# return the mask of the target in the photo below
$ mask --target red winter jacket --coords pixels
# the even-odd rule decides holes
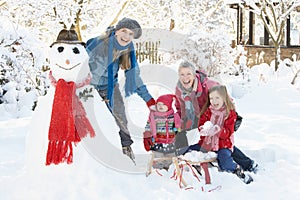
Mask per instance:
[[[188,130],[193,128],[197,128],[197,124],[199,119],[200,112],[203,106],[206,102],[208,98],[208,90],[212,87],[219,84],[219,83],[208,78],[206,74],[202,72],[198,71],[197,70],[196,75],[196,76],[198,83],[197,87],[197,91],[192,91],[190,95],[188,97],[184,97],[183,94],[183,90],[184,90],[181,86],[181,82],[180,84],[179,80],[175,90],[176,99],[175,106],[181,119],[183,124],[182,124],[181,128],[185,130]],[[187,121],[192,119],[187,119],[185,104],[185,101],[190,98],[194,108],[196,119],[195,117],[194,126],[192,127],[188,127],[187,125]]]
[[[219,135],[219,149],[226,148],[233,150],[234,140],[234,134],[233,136],[234,130],[234,126],[237,116],[235,111],[233,110],[231,110],[228,117],[225,119],[223,127],[222,126]],[[210,121],[210,120],[212,113],[210,109],[208,108],[201,116],[199,122],[198,127],[202,126],[206,121]],[[200,136],[199,145],[202,146],[206,136]]]

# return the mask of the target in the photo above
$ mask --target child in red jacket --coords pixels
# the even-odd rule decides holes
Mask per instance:
[[[152,150],[155,158],[168,157],[175,157],[175,136],[177,132],[180,128],[180,119],[178,113],[175,113],[172,107],[172,104],[175,99],[175,95],[169,94],[159,96],[156,102],[155,110],[150,110],[149,117],[145,128],[145,132],[143,133],[144,137],[144,146],[146,151]],[[153,167],[161,169],[168,169],[172,161],[170,160],[163,161],[165,162],[154,163]]]
[[[234,105],[231,99],[228,94],[225,86],[219,85],[211,88],[209,91],[208,101],[206,103],[201,112],[201,116],[199,121],[198,128],[200,132],[200,136],[199,145],[201,151],[215,151],[217,155],[218,164],[221,170],[234,173],[247,184],[253,181],[252,177],[244,172],[240,166],[233,161],[232,155],[234,144],[234,125],[237,118]]]

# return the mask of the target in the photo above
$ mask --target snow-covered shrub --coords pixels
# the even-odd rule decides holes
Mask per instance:
[[[23,110],[32,110],[38,96],[46,94],[47,85],[45,73],[42,69],[46,66],[46,60],[43,52],[44,52],[42,43],[32,34],[13,24],[8,20],[3,17],[0,21],[0,28],[2,31],[0,37],[0,104],[4,105],[12,112],[17,112]]]
[[[298,59],[297,61],[297,56],[294,54],[292,57],[292,62],[290,59],[289,62],[286,60],[284,60],[284,62],[288,68],[292,71],[293,75],[294,75],[291,81],[291,84],[297,86],[295,87],[300,88],[300,83],[299,79],[300,75],[300,62]]]
[[[185,57],[192,62],[197,66],[202,69],[206,70],[209,76],[213,76],[221,73],[222,72],[227,71],[234,65],[234,61],[236,56],[235,53],[235,49],[231,48],[230,43],[230,38],[225,34],[220,34],[220,30],[213,30],[210,32],[196,30],[198,31],[191,32],[189,37],[195,44],[189,43],[186,49],[187,53],[185,56],[183,53],[183,57]]]
[[[220,34],[220,31],[215,30],[210,32],[201,31],[197,30],[185,35],[173,32],[165,33],[163,35],[167,35],[172,39],[161,40],[160,43],[161,44],[160,48],[163,59],[162,64],[173,64],[180,60],[187,60],[195,65],[198,69],[202,69],[206,71],[208,75],[212,77],[222,73],[234,74],[235,76],[238,67],[236,67],[234,61],[238,55],[237,50],[232,48],[230,45],[230,40],[228,36],[224,34]],[[164,39],[162,33],[160,31],[160,37]],[[170,41],[168,42],[165,40],[173,40],[172,43]],[[168,48],[164,47],[167,45],[171,46]]]

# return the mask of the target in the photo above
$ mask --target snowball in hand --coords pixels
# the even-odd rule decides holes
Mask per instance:
[[[202,126],[202,127],[204,130],[208,130],[214,125],[210,122],[212,121],[206,121]]]
[[[200,132],[199,132],[201,136],[207,136],[208,135],[210,130],[213,126],[213,124],[209,121],[205,122],[200,128]]]

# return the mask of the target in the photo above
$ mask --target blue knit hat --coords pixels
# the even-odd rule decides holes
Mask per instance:
[[[132,30],[134,33],[134,39],[138,39],[142,34],[142,30],[140,24],[135,20],[128,18],[122,18],[124,19],[120,20],[116,26],[116,31],[122,29],[122,28],[126,28]]]

